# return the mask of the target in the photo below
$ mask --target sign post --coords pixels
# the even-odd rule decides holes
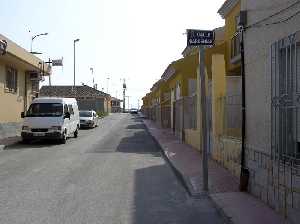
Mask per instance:
[[[52,60],[49,58],[48,62],[44,62],[47,63],[49,66],[51,64],[53,66],[63,66],[63,58],[59,59]],[[51,75],[49,75],[49,86],[51,86]]]
[[[207,124],[208,126],[207,113],[206,91],[206,87],[205,64],[204,62],[205,58],[205,46],[212,46],[214,43],[214,32],[205,30],[187,30],[187,46],[199,46],[199,73],[200,99],[201,111],[202,120],[201,124],[202,132],[200,132],[200,138],[202,141],[202,155],[203,185],[203,191],[208,193],[208,153],[207,155],[208,147],[208,131]]]

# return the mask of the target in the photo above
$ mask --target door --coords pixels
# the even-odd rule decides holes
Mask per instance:
[[[70,119],[68,118],[64,118],[63,127],[64,130],[67,130],[67,133],[69,133],[70,125],[69,126],[70,122]],[[64,114],[67,112],[71,113],[69,111],[68,105],[66,104],[64,104]]]
[[[70,135],[75,132],[75,131],[77,128],[77,124],[74,112],[73,105],[71,104],[69,104],[68,107],[70,115],[69,124],[69,131],[68,135]]]

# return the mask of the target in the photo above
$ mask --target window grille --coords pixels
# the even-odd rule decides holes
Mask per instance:
[[[11,67],[7,67],[6,70],[6,83],[5,87],[8,91],[13,93],[17,92],[17,81],[18,77],[17,70]]]

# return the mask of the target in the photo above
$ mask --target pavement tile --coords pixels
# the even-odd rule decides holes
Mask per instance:
[[[219,207],[221,207],[225,214],[230,218],[233,223],[238,224],[254,224],[252,223],[259,224],[283,224],[288,222],[282,217],[278,214],[272,209],[270,208],[261,201],[246,193],[240,192],[229,192],[225,193],[210,194],[210,196],[215,202]]]

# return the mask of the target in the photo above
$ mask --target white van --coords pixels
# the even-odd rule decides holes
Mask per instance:
[[[23,141],[27,142],[33,139],[57,139],[64,143],[66,142],[66,139],[72,135],[77,138],[80,125],[79,112],[77,103],[76,99],[72,98],[56,98],[42,97],[34,99],[26,113],[22,112],[20,117],[24,118],[21,135]]]

